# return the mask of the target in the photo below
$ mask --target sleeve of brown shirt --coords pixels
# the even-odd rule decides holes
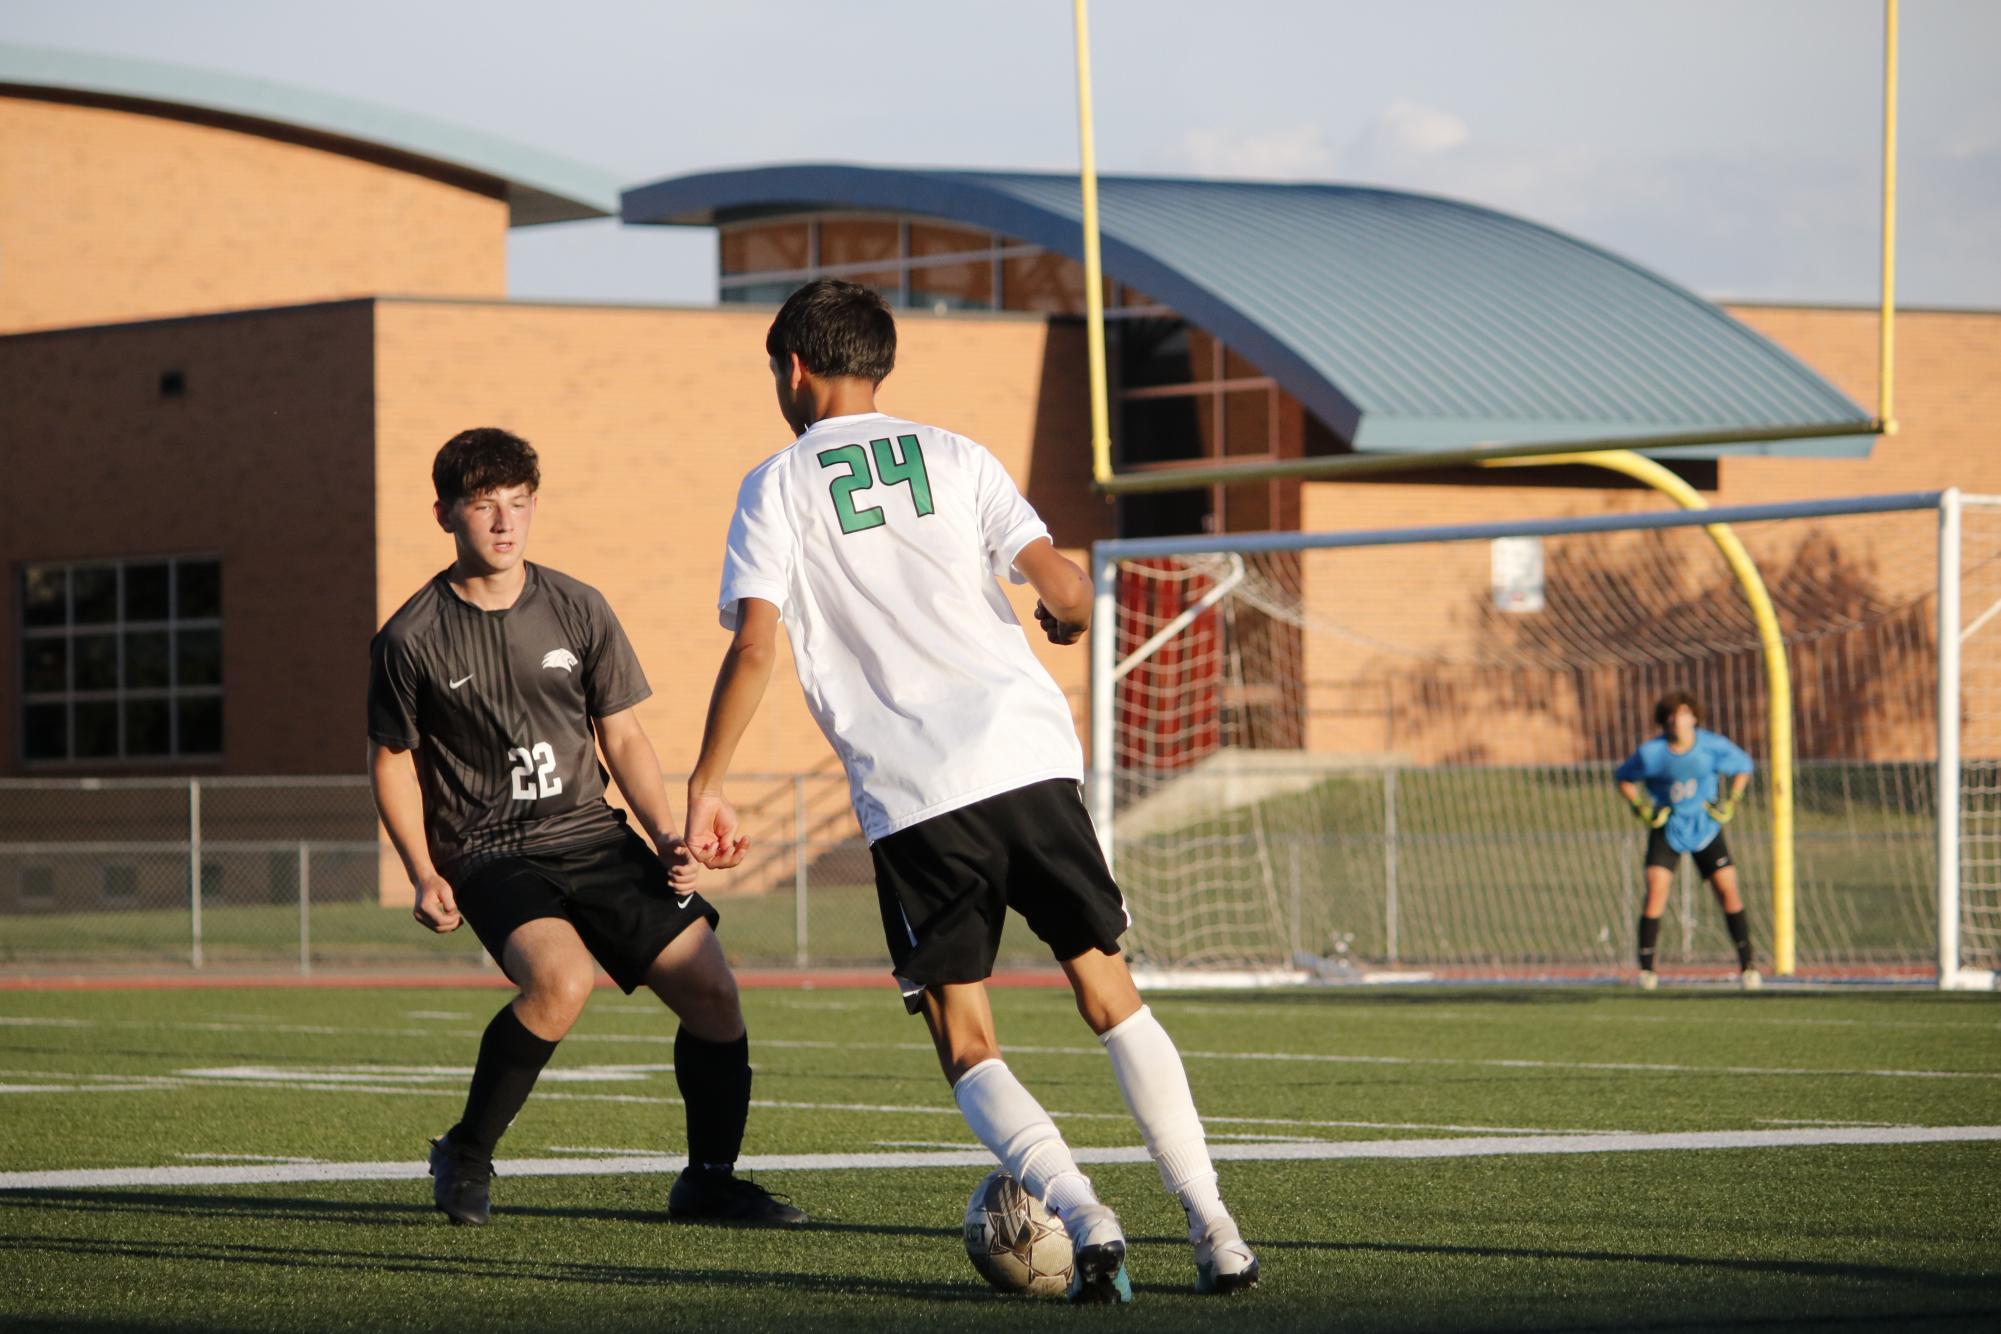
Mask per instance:
[[[606,717],[634,706],[651,696],[652,691],[634,651],[618,619],[602,595],[591,598],[591,641],[584,660],[584,682],[589,711],[593,717]]]
[[[417,725],[417,668],[404,647],[385,634],[377,634],[371,644],[371,666],[367,700],[368,732],[371,739],[383,745],[406,750],[416,749],[421,740]]]

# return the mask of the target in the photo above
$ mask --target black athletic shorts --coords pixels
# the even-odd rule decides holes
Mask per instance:
[[[679,898],[671,888],[667,871],[647,842],[628,828],[618,840],[571,850],[505,857],[480,865],[453,888],[459,909],[490,955],[504,966],[504,947],[513,930],[530,921],[554,916],[570,922],[594,958],[628,995],[639,987],[660,951],[694,921],[705,918],[714,929],[720,914],[697,892]]]
[[[885,936],[907,1008],[915,1014],[926,986],[982,981],[992,973],[1008,907],[1020,912],[1058,960],[1069,960],[1094,949],[1117,955],[1119,938],[1130,925],[1123,898],[1109,871],[1077,782],[1059,779],[1031,784],[928,819],[880,839],[871,847]]]
[[[1725,838],[1720,829],[1713,839],[1704,847],[1691,853],[1698,871],[1704,881],[1712,879],[1718,870],[1734,865]],[[1678,869],[1682,855],[1669,846],[1664,828],[1656,828],[1650,833],[1645,860],[1646,867],[1659,867],[1673,871]]]

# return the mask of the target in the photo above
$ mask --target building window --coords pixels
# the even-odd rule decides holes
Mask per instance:
[[[105,761],[218,756],[222,749],[221,566],[215,557],[29,564],[20,572],[21,749],[25,761]]]
[[[721,228],[719,298],[722,303],[779,304],[806,281],[828,275],[877,289],[892,306],[935,311],[1004,310],[1080,315],[1085,309],[1082,265],[1065,257],[1001,235],[926,218],[888,214],[820,213],[726,224]],[[1134,296],[1108,280],[1105,285],[1108,318],[1127,316]]]

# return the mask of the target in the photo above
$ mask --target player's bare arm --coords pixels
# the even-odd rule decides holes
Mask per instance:
[[[677,829],[655,749],[633,708],[593,719],[601,754],[631,813],[639,823],[669,872],[671,883],[678,892],[692,889],[699,873]]]
[[[413,918],[436,933],[450,933],[462,924],[452,886],[434,869],[425,840],[421,789],[412,752],[372,742],[370,753],[370,778],[373,797],[384,826],[415,891]]]
[[[1036,617],[1051,642],[1064,645],[1075,644],[1089,627],[1093,608],[1094,592],[1090,578],[1080,567],[1059,553],[1047,538],[1039,538],[1023,548],[1014,561],[1015,568],[1025,577],[1038,594]]]
[[[708,712],[700,754],[689,781],[686,842],[693,855],[712,870],[740,865],[748,846],[733,809],[723,794],[723,786],[736,748],[761,703],[776,656],[779,615],[777,606],[754,597],[739,601],[737,629],[719,669]]]

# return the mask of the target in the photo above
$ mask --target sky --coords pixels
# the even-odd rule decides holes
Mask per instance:
[[[1094,0],[1090,12],[1099,169],[1103,172],[1351,182],[1441,194],[1520,214],[1608,248],[1714,299],[1874,304],[1879,282],[1883,0],[1210,0]],[[847,4],[652,0],[346,0],[8,0],[0,9],[0,42],[148,59],[270,79],[449,120],[606,169],[630,185],[716,167],[807,161],[1076,171],[1078,147],[1070,0],[847,0]],[[1906,306],[2001,307],[2001,77],[2001,0],[1905,0],[1901,6],[1898,300]],[[518,229],[510,241],[510,290],[518,297],[706,304],[714,299],[715,240],[706,229],[625,228],[608,221]]]

